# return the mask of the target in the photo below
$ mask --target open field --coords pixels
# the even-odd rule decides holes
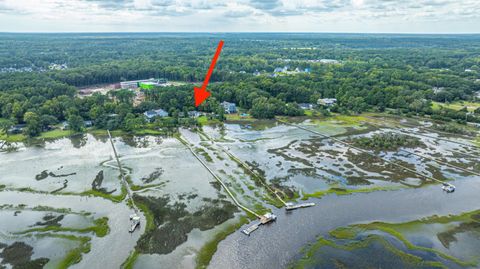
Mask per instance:
[[[459,110],[465,107],[467,107],[467,109],[469,112],[473,112],[474,111],[480,107],[480,102],[456,101],[458,102],[447,103],[433,102],[432,103],[432,108],[435,110],[439,110],[443,105],[443,107],[455,110]]]

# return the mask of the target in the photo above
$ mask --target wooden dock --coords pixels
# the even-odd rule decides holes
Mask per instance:
[[[294,205],[293,203],[289,202],[285,202],[282,198],[278,193],[280,192],[283,193],[282,191],[275,188],[271,187],[266,183],[266,179],[250,167],[249,165],[238,158],[226,149],[220,147],[223,152],[229,156],[229,157],[240,165],[246,170],[259,179],[261,183],[269,192],[273,193],[278,200],[285,206],[286,210],[291,210],[308,207],[315,206],[315,203],[306,203]],[[202,134],[208,138],[212,143],[215,143],[213,139],[206,134],[202,132]]]
[[[226,185],[208,166],[193,149],[190,145],[186,140],[179,136],[178,138],[189,150],[193,155],[207,170],[221,185],[236,205],[243,210],[255,216],[260,219],[263,217],[259,214],[248,208],[244,206],[237,200],[233,194]]]
[[[332,140],[342,144],[348,147],[369,155],[375,158],[382,160],[384,162],[398,167],[405,171],[407,171],[420,177],[431,181],[435,181],[441,183],[446,183],[442,180],[440,180],[435,178],[431,176],[426,175],[415,170],[405,166],[397,163],[393,161],[388,160],[385,158],[379,156],[369,151],[359,148],[348,143],[342,140],[310,129],[296,124],[289,123],[289,122],[277,119],[278,122],[304,130],[321,136]]]
[[[310,207],[315,206],[315,203],[311,202],[309,203],[303,203],[299,204],[287,203],[286,208],[287,211],[289,211],[297,209]]]

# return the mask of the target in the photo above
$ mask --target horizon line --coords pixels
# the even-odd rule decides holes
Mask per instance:
[[[215,31],[211,32],[203,31],[96,31],[98,32],[90,31],[22,31],[0,31],[0,34],[353,34],[364,35],[368,34],[401,35],[480,35],[480,32],[359,32],[339,31],[337,32],[321,31],[316,32],[312,31]]]

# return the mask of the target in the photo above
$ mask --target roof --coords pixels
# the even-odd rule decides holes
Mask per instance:
[[[168,112],[162,109],[157,109],[155,110],[150,110],[145,112],[144,115],[149,118],[151,118],[157,116],[164,117],[168,116]]]

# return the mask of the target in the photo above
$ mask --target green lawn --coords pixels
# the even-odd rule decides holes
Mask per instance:
[[[25,140],[26,138],[26,136],[22,134],[11,134],[7,136],[5,133],[0,133],[0,140],[4,140],[10,142],[20,142]]]
[[[68,136],[69,136],[73,133],[69,130],[55,129],[54,130],[43,132],[40,134],[39,138],[50,139],[60,138]]]
[[[251,116],[250,115],[243,117],[239,115],[241,114],[235,113],[233,114],[226,114],[226,120],[229,121],[255,121],[255,119]]]
[[[439,110],[443,105],[443,107],[455,110],[459,110],[463,108],[463,107],[467,107],[467,110],[471,112],[480,107],[480,103],[478,102],[456,101],[458,102],[446,103],[436,102],[432,102],[432,109],[437,110]]]
[[[205,126],[203,125],[208,125],[219,124],[220,122],[219,120],[215,119],[210,119],[206,116],[201,116],[197,118],[197,121],[200,125]]]

